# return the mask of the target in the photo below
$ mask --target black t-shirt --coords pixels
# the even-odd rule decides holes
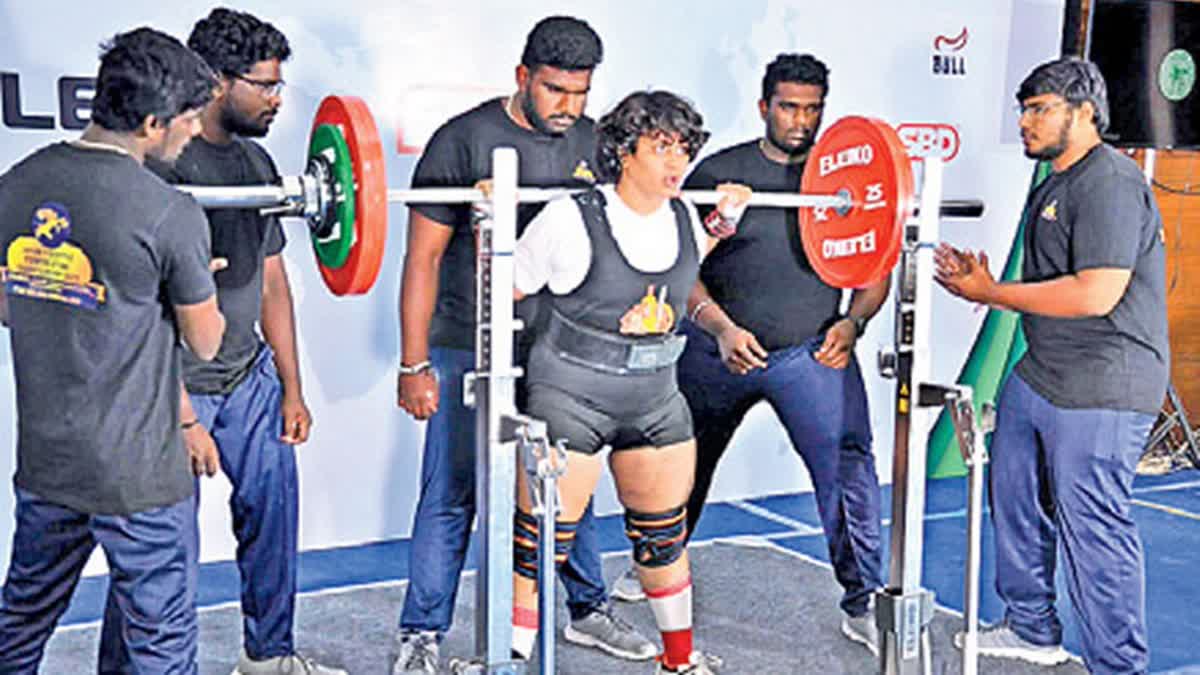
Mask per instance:
[[[193,199],[171,188],[128,155],[105,149],[58,143],[39,150],[0,177],[0,250],[3,256],[17,399],[17,486],[50,501],[84,513],[125,515],[176,503],[192,495],[194,483],[179,427],[179,339],[172,306],[196,304],[211,298],[216,289],[209,268],[210,242],[202,211]]]
[[[736,323],[755,335],[764,348],[773,350],[796,345],[819,333],[823,325],[838,312],[842,290],[827,285],[816,275],[806,257],[800,237],[797,211],[793,209],[751,207],[746,210],[735,235],[718,243],[703,262],[700,277],[713,298]],[[766,158],[754,140],[721,150],[704,159],[686,180],[687,189],[711,189],[723,182],[743,183],[756,191],[797,193],[804,164],[780,164]],[[714,207],[701,207],[700,213],[704,218]]]
[[[227,323],[220,350],[212,361],[203,362],[187,351],[183,357],[185,387],[189,392],[201,394],[228,393],[240,382],[252,364],[262,344],[257,326],[261,316],[264,259],[281,253],[286,241],[279,219],[273,216],[261,216],[256,209],[211,209],[206,212],[211,232],[213,256],[226,258],[230,266],[215,274],[218,291],[218,301]],[[170,183],[197,185],[241,185],[276,184],[280,180],[276,167],[264,148],[252,141],[238,138],[228,145],[212,144],[196,136],[172,167],[149,160],[146,166]]]
[[[519,183],[523,186],[548,187],[587,187],[595,181],[591,166],[595,146],[594,122],[584,116],[562,136],[552,136],[519,127],[504,111],[502,99],[493,99],[449,120],[435,132],[416,167],[412,181],[413,188],[442,187],[471,187],[480,180],[492,178],[491,152],[496,147],[514,147],[519,153]],[[475,245],[469,205],[411,204],[412,208],[435,221],[454,228],[454,233],[441,261],[437,299],[430,333],[430,345],[473,350],[475,334]],[[518,206],[517,235],[542,208],[543,204],[528,203]],[[532,298],[521,303],[522,314],[531,322]],[[526,330],[520,337],[527,344],[530,336]]]
[[[1101,145],[1063,172],[1053,174],[1028,198],[1026,209],[1030,215],[1024,243],[1023,281],[1043,281],[1093,268],[1118,268],[1133,271],[1128,287],[1114,309],[1106,316],[1070,319],[1023,314],[1022,321],[1029,348],[1016,370],[1036,391],[1058,407],[1128,410],[1156,413],[1162,405],[1169,377],[1169,349],[1166,312],[1165,257],[1161,218],[1152,194],[1135,162],[1106,145]]]

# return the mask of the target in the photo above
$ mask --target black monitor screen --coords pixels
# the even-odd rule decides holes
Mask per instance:
[[[1111,122],[1105,138],[1117,146],[1169,148],[1200,148],[1200,83],[1196,74],[1200,71],[1200,3],[1170,0],[1095,0],[1092,6],[1087,57],[1098,65],[1105,78],[1108,88]]]

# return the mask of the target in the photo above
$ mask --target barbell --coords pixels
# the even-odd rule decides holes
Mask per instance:
[[[305,171],[299,176],[283,176],[279,185],[213,186],[177,185],[206,208],[256,208],[265,213],[306,218],[314,253],[326,285],[335,295],[362,294],[370,290],[378,275],[386,243],[388,203],[470,203],[488,199],[479,188],[388,189],[382,145],[372,114],[362,99],[351,96],[328,96],[322,101],[312,122]],[[872,286],[890,273],[901,251],[904,224],[916,214],[912,166],[904,146],[893,128],[879,119],[850,116],[838,120],[823,133],[812,148],[803,173],[799,193],[753,192],[749,207],[797,208],[803,248],[814,271],[828,284],[842,289]],[[981,200],[950,200],[941,202],[942,216],[976,218],[983,215],[984,205]],[[518,187],[517,202],[545,202],[577,191],[570,189]],[[686,191],[682,195],[696,204],[716,204],[722,196],[716,190]]]

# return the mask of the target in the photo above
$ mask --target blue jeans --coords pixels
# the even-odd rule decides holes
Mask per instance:
[[[123,516],[88,515],[47,501],[18,487],[11,565],[0,601],[0,673],[15,675],[36,674],[46,643],[67,606],[83,568],[97,543],[104,549],[110,569],[110,596],[119,631],[103,636],[100,650],[119,649],[124,653],[125,672],[175,674],[197,673],[197,624],[194,598],[196,563],[191,544],[197,537],[196,513],[192,497],[172,505]]]
[[[1144,603],[1144,565],[1142,545],[1131,512],[1132,486],[1137,465],[1156,416],[1132,411],[1059,408],[1048,402],[1014,372],[1005,385],[999,400],[990,464],[990,494],[1005,496],[991,501],[996,543],[996,590],[1006,605],[1006,621],[1019,636],[1038,645],[1061,644],[1062,630],[1055,608],[1055,572],[1058,556],[1064,561],[1068,592],[1075,608],[1082,637],[1085,664],[1092,673],[1144,673],[1149,663]]]
[[[400,619],[401,631],[432,631],[442,635],[450,628],[460,574],[464,564],[475,512],[475,478],[476,472],[475,413],[463,405],[463,375],[474,368],[474,351],[436,347],[431,350],[431,360],[439,380],[439,408],[427,424],[422,467],[420,496],[414,520],[410,558],[410,581]],[[581,618],[607,602],[592,511],[590,504],[579,524],[574,547],[565,565],[560,566],[559,574],[567,589],[569,611],[573,619]]]
[[[857,616],[867,612],[872,592],[881,586],[880,491],[875,467],[866,394],[858,363],[854,357],[845,369],[833,369],[817,363],[812,357],[824,338],[817,336],[798,346],[770,351],[765,369],[757,369],[745,375],[732,374],[721,361],[717,341],[688,320],[680,325],[688,341],[677,370],[680,389],[688,400],[696,430],[697,462],[695,482],[688,504],[689,533],[699,520],[718,462],[748,410],[763,399],[769,403],[787,431],[793,447],[809,470],[835,576],[844,590],[841,607],[846,613]]]
[[[236,559],[240,574],[244,646],[249,658],[259,660],[294,654],[293,633],[297,579],[298,513],[298,480],[294,447],[278,440],[283,430],[281,412],[282,388],[274,363],[272,350],[264,345],[247,375],[230,394],[189,394],[197,419],[209,431],[218,447],[222,471],[232,484],[230,503],[233,529],[237,542]],[[102,662],[120,668],[121,654],[102,651]],[[104,623],[105,633],[114,628],[111,596]]]

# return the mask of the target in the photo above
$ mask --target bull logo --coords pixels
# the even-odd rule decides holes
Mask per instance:
[[[953,37],[941,35],[936,36],[933,43],[934,50],[938,52],[947,53],[960,51],[966,46],[969,36],[968,28],[964,26],[959,35]]]
[[[48,248],[56,248],[68,240],[70,232],[70,223],[67,209],[63,205],[52,202],[46,202],[36,208],[32,220],[32,227],[34,236],[40,244]]]

